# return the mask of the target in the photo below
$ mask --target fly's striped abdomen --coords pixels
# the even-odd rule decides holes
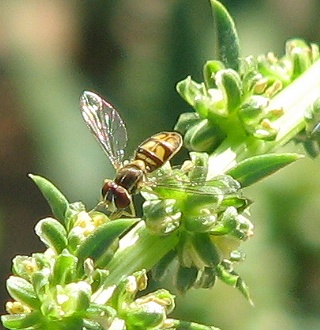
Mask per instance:
[[[162,166],[165,162],[169,160],[178,152],[182,145],[182,138],[180,134],[175,132],[162,132],[152,136],[139,145],[135,153],[134,160],[142,160],[146,166],[147,172],[151,172],[157,169]]]

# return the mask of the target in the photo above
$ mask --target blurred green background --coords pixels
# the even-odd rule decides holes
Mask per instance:
[[[0,295],[1,314],[7,297],[5,282],[11,271],[11,259],[18,254],[29,254],[45,249],[32,230],[38,220],[50,214],[50,210],[33,183],[26,176],[29,172],[43,175],[51,180],[73,201],[82,200],[90,209],[98,200],[102,179],[113,176],[114,172],[107,158],[89,133],[79,113],[79,97],[83,90],[93,90],[105,96],[118,109],[126,123],[129,137],[128,154],[145,138],[158,131],[171,129],[180,113],[190,110],[175,91],[175,84],[190,74],[197,80],[201,80],[202,64],[213,57],[213,26],[209,2],[204,0],[135,0],[59,1],[1,1],[0,6],[0,195],[1,288]],[[319,174],[320,161],[306,158],[244,192],[255,201],[252,210],[252,219],[255,225],[255,236],[243,246],[248,259],[236,268],[248,284],[256,306],[252,308],[237,291],[220,283],[212,290],[190,291],[184,296],[177,295],[177,307],[173,316],[214,325],[228,330],[279,329],[320,329],[320,178]],[[320,43],[320,2],[316,0],[259,0],[223,1],[236,21],[242,46],[242,56],[273,51],[279,55],[283,54],[285,41],[293,36]],[[302,152],[302,148],[291,145],[287,149]],[[169,280],[165,285],[175,293]]]

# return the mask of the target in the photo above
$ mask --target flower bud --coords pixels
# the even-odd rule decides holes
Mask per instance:
[[[29,281],[31,278],[32,274],[33,274],[40,269],[39,268],[35,258],[26,256],[21,256],[17,255],[13,260],[13,273]]]
[[[219,88],[223,93],[226,106],[227,112],[230,113],[234,112],[240,105],[242,100],[243,91],[242,90],[242,83],[239,74],[235,71],[231,69],[227,69],[221,70],[216,74],[216,83]]]
[[[143,208],[145,217],[146,227],[156,234],[161,235],[167,234],[172,232],[177,229],[180,225],[181,213],[176,207],[176,199],[165,199],[163,200],[151,200],[147,201],[143,204]]]
[[[312,63],[312,53],[309,44],[307,44],[304,40],[300,39],[292,39],[286,42],[286,54],[291,61],[292,63],[292,72],[291,76],[292,80],[293,80],[298,77],[310,67]]]
[[[222,141],[225,135],[217,125],[213,125],[207,120],[205,119],[200,122],[192,126],[185,134],[184,139],[185,147],[190,150],[200,152],[212,152]]]
[[[175,126],[174,129],[184,135],[191,127],[202,121],[198,113],[194,112],[187,112],[180,115],[178,121]]]
[[[249,126],[253,126],[258,124],[261,120],[263,118],[267,115],[266,107],[267,107],[269,103],[269,99],[263,96],[253,95],[244,102],[241,106],[238,113],[239,113],[239,117],[244,124]]]
[[[217,219],[216,215],[208,213],[206,215],[203,211],[202,213],[204,214],[194,214],[196,215],[185,214],[182,219],[185,227],[187,231],[201,233],[210,231],[211,229],[215,224]]]
[[[217,86],[215,80],[215,74],[220,70],[225,69],[225,67],[223,63],[219,61],[213,60],[206,62],[203,68],[203,73],[204,81],[206,85],[207,89],[214,88],[218,87]]]
[[[258,70],[263,76],[268,78],[271,83],[276,80],[280,80],[285,86],[289,84],[291,80],[291,74],[292,64],[288,61],[282,61],[277,58],[274,53],[270,52],[266,55],[259,55],[257,58],[257,64]]]
[[[192,80],[190,76],[187,77],[187,78],[181,81],[177,84],[176,88],[178,92],[186,102],[190,104],[193,108],[195,105],[196,100],[207,94],[206,91],[205,85],[203,83],[199,84]]]

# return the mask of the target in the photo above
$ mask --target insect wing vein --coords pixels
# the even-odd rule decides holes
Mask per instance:
[[[170,173],[162,174],[150,179],[150,185],[156,188],[160,188],[177,191],[182,191],[187,193],[203,195],[230,195],[235,194],[239,191],[240,187],[236,181],[229,177],[225,175],[209,180],[207,180],[201,176],[195,178],[191,181],[185,179],[178,175],[177,176],[177,172],[172,172]]]
[[[109,158],[113,166],[117,169],[120,165],[124,154],[124,150],[127,142],[127,132],[124,123],[116,110],[108,103],[96,94],[87,91],[83,93],[81,100],[81,112],[86,124],[101,146]]]

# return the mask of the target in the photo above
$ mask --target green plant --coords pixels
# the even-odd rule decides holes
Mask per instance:
[[[162,278],[170,264],[176,262],[175,284],[180,293],[192,288],[211,288],[217,279],[237,288],[251,302],[247,286],[234,269],[234,263],[244,259],[239,246],[253,234],[253,226],[248,218],[249,200],[243,196],[240,187],[246,187],[299,159],[299,154],[273,153],[292,139],[302,143],[311,156],[316,157],[319,151],[318,125],[319,101],[319,52],[317,46],[298,39],[287,41],[285,56],[279,59],[272,54],[250,57],[239,60],[239,45],[236,31],[230,16],[218,1],[212,0],[219,47],[218,60],[208,61],[203,68],[204,83],[197,83],[189,77],[177,84],[178,93],[196,110],[182,114],[174,128],[184,136],[184,145],[190,152],[190,159],[179,168],[171,168],[169,163],[155,174],[160,185],[141,189],[146,200],[143,206],[143,219],[129,218],[111,220],[103,213],[94,210],[87,212],[81,203],[70,203],[57,188],[44,178],[31,175],[51,207],[54,218],[43,219],[36,225],[36,233],[48,248],[45,253],[36,253],[31,256],[17,256],[13,263],[13,276],[7,280],[8,291],[15,301],[7,304],[8,315],[2,316],[2,323],[9,329],[147,329],[211,329],[215,328],[166,318],[174,307],[174,296],[163,289],[136,298],[137,293],[147,287],[146,270],[151,270],[156,279]],[[175,182],[181,182],[181,190]]]

